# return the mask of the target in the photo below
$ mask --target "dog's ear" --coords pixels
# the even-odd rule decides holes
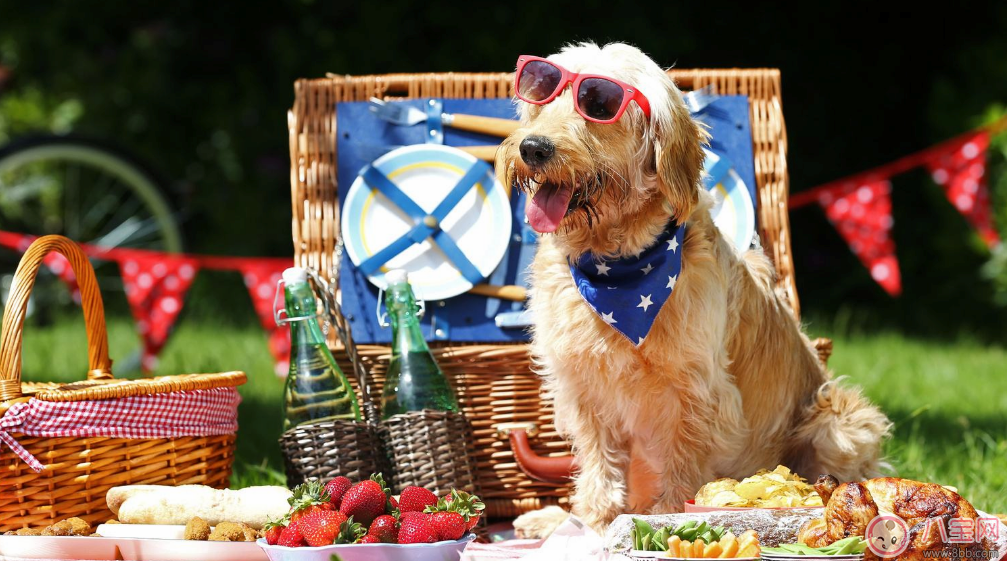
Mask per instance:
[[[653,152],[653,164],[658,187],[670,206],[675,218],[680,224],[688,219],[699,200],[700,179],[704,166],[705,155],[702,148],[708,137],[706,130],[692,118],[674,86],[670,85],[673,90],[668,98],[674,100],[662,115],[656,115],[651,125],[651,144]]]

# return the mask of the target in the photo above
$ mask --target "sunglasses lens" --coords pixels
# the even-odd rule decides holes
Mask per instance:
[[[520,96],[530,101],[541,101],[546,99],[554,93],[562,78],[562,72],[556,67],[548,63],[540,61],[531,61],[524,66],[519,77],[518,86]]]
[[[577,96],[578,106],[584,114],[594,119],[605,121],[613,119],[622,105],[624,94],[623,87],[611,81],[599,78],[587,78],[582,81]]]

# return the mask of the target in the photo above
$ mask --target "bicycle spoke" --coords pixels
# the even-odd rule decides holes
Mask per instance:
[[[106,227],[111,223],[114,228],[114,217],[121,213],[122,208],[119,204],[123,194],[112,191],[106,191],[96,203],[90,208],[85,216],[85,222],[89,225],[88,232],[94,232],[99,236],[111,229]],[[128,212],[125,217],[129,216]]]
[[[92,243],[106,247],[117,247],[127,240],[143,226],[142,222],[134,217],[130,217],[123,222],[119,223],[112,231],[97,239]]]
[[[116,227],[120,224],[130,219],[145,218],[145,216],[139,216],[142,209],[142,202],[132,197],[131,198],[129,193],[118,193],[115,210],[108,215],[101,224],[103,225],[98,231],[100,232],[99,236],[106,236]]]
[[[127,247],[157,249],[161,248],[159,237],[155,237],[160,231],[160,226],[156,219],[151,217],[141,221],[141,225],[134,232],[129,238],[120,244],[121,247]],[[147,241],[151,239],[154,243]]]
[[[79,240],[81,235],[80,226],[80,217],[79,192],[81,170],[80,166],[73,163],[67,163],[65,167],[63,190],[64,213],[64,231],[70,239]]]
[[[107,193],[117,182],[112,175],[105,173],[97,173],[99,178],[97,182],[83,194],[81,210],[87,209],[82,218],[83,221],[82,228],[89,233],[96,231],[100,225],[96,220],[100,220],[100,216],[94,216],[89,212],[95,205],[91,203],[94,195]]]

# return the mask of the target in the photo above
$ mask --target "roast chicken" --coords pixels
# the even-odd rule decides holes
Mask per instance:
[[[966,550],[976,551],[996,549],[992,540],[986,539],[978,543],[956,544],[944,543],[937,523],[928,524],[928,519],[937,519],[945,531],[949,533],[949,521],[954,518],[978,519],[978,513],[971,504],[956,493],[940,485],[896,478],[880,478],[840,484],[833,476],[825,475],[816,480],[815,487],[826,505],[824,518],[809,521],[799,531],[797,540],[811,547],[824,547],[846,537],[854,535],[865,536],[868,525],[878,514],[893,514],[903,519],[909,529],[908,536],[900,536],[900,530],[886,536],[891,541],[885,545],[894,551],[900,540],[908,540],[908,547],[897,559],[911,561],[936,558],[925,556],[924,552],[944,552],[952,557],[939,557],[966,559]],[[865,553],[865,560],[880,559],[868,549]]]

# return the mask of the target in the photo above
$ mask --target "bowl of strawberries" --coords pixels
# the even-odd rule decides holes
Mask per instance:
[[[453,490],[440,497],[423,487],[405,487],[397,498],[392,496],[381,475],[376,473],[369,479],[355,483],[344,477],[338,477],[324,484],[318,481],[309,481],[295,488],[289,501],[291,510],[282,519],[268,523],[258,543],[271,561],[330,561],[335,555],[343,561],[372,560],[401,561],[438,561],[457,560],[464,547],[476,537],[472,532],[484,509],[483,503],[475,496],[463,491]]]

